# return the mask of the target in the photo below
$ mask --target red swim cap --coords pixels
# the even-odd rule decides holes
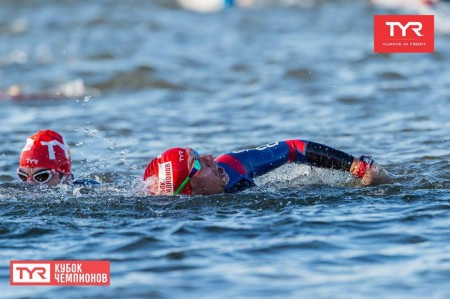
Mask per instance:
[[[148,189],[152,195],[172,195],[187,177],[189,173],[188,154],[185,148],[172,148],[165,151],[157,157],[150,161],[145,170],[143,178],[145,182],[149,178],[154,179],[149,184]],[[192,187],[190,181],[182,190],[181,194],[192,194]]]
[[[71,160],[69,147],[60,134],[54,131],[48,130],[42,130],[31,136],[27,140],[27,142],[21,153],[20,160],[20,167],[30,167],[34,168],[38,167],[42,168],[53,169],[67,175],[71,174]]]

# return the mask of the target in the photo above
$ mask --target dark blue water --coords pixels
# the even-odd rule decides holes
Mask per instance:
[[[206,15],[179,9],[175,3],[159,1],[4,1],[0,5],[0,88],[4,94],[14,85],[32,97],[22,101],[0,100],[0,284],[2,298],[421,298],[448,298],[450,270],[450,171],[449,167],[450,95],[450,43],[447,35],[437,34],[435,54],[374,55],[373,50],[373,13],[391,13],[361,1],[309,1],[287,6],[275,3],[244,9],[232,9]],[[356,155],[370,154],[394,176],[392,184],[363,188],[347,174],[291,165],[258,179],[258,187],[239,194],[173,198],[148,198],[140,191],[140,178],[149,159],[171,146],[189,146],[214,155],[244,147],[298,137],[324,143]],[[18,184],[15,173],[25,138],[44,127],[60,131],[70,143],[75,176],[99,178],[104,184],[99,190],[62,188],[28,188]],[[9,261],[19,259],[107,259],[111,261],[111,287],[9,287]]]

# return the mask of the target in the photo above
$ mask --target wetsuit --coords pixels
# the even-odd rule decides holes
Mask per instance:
[[[277,168],[287,163],[291,162],[325,168],[335,169],[345,171],[349,171],[354,160],[353,156],[325,145],[303,140],[287,140],[263,145],[256,148],[236,151],[218,156],[215,160],[219,166],[224,168],[230,179],[224,191],[228,193],[234,193],[255,186],[253,179]]]

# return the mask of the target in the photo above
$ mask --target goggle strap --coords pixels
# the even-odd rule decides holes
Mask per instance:
[[[184,188],[190,180],[190,177],[187,177],[183,182],[177,189],[174,193],[174,195],[178,195]]]

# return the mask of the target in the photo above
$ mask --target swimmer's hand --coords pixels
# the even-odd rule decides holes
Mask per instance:
[[[358,158],[355,158],[353,162],[350,170],[356,177],[361,178],[361,185],[366,186],[381,185],[379,184],[389,183],[391,180],[387,171],[380,166],[369,156],[362,156]]]
[[[385,170],[375,162],[374,162],[371,167],[367,170],[365,174],[361,180],[361,185],[366,186],[378,185],[387,183],[391,182],[391,178],[389,176],[388,172]]]

